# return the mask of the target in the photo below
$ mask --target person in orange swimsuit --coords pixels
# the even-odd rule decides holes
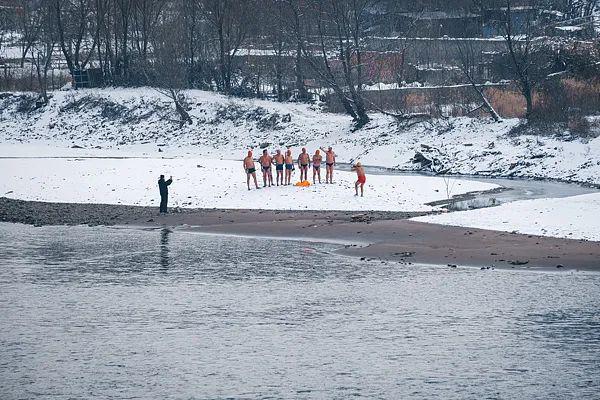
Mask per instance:
[[[355,192],[356,190],[355,196],[358,196],[358,188],[360,184],[361,196],[362,198],[364,194],[364,185],[366,182],[366,177],[364,169],[361,163],[357,162],[353,167],[352,165],[352,171],[355,171],[357,174],[357,180],[355,183]]]

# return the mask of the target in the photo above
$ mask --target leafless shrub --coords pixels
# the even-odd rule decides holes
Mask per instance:
[[[591,136],[591,127],[589,121],[584,116],[580,115],[576,115],[569,118],[567,125],[570,133],[574,136],[583,138],[587,138]]]
[[[37,96],[27,94],[23,94],[18,97],[18,102],[17,106],[16,111],[20,113],[31,113],[37,109]]]
[[[247,122],[254,122],[259,130],[264,131],[281,129],[283,124],[289,122],[291,118],[289,114],[281,115],[278,113],[272,113],[262,107],[245,107],[234,104],[230,104],[225,106],[220,106],[215,113],[215,117],[212,122],[216,124],[225,121],[232,121],[236,124],[239,125],[246,121]]]
[[[585,80],[580,80],[573,78],[568,78],[561,81],[564,88],[564,93],[570,106],[579,109],[584,113],[589,114],[594,114],[600,112],[600,78]]]

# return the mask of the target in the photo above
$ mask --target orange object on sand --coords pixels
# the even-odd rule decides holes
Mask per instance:
[[[307,187],[311,185],[309,181],[300,181],[302,182],[298,182],[294,184],[294,186],[303,187]]]

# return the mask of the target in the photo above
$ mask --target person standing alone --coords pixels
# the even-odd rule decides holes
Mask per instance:
[[[161,200],[160,205],[160,213],[167,213],[168,193],[168,187],[172,182],[172,177],[171,175],[170,179],[165,181],[164,176],[165,175],[160,175],[158,182]]]
[[[364,186],[366,182],[366,177],[364,168],[360,162],[357,162],[356,164],[352,166],[351,170],[356,172],[357,174],[357,180],[355,183],[355,196],[358,196],[358,188],[360,187],[361,194],[360,194],[362,198],[364,195]]]

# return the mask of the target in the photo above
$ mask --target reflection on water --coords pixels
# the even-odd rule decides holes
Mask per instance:
[[[161,234],[160,247],[160,265],[164,268],[168,268],[169,264],[169,235],[173,232],[168,228],[164,228],[160,230]]]
[[[595,398],[600,391],[600,274],[542,273],[418,266],[362,261],[335,255],[333,246],[292,242],[204,236],[168,230],[138,231],[80,227],[30,227],[0,223],[0,238],[4,244],[0,257],[0,399],[141,398],[349,398]]]

